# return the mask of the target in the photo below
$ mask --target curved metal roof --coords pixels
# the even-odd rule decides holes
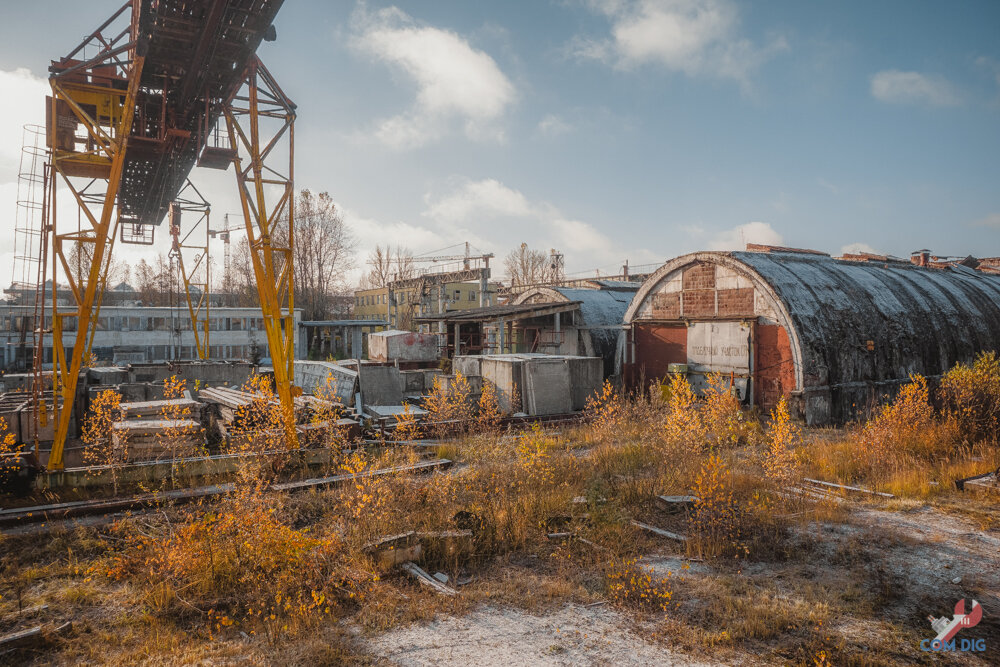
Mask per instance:
[[[638,287],[638,283],[632,290],[622,285],[613,290],[557,287],[540,287],[529,290],[520,295],[515,302],[519,303],[531,298],[541,296],[553,302],[561,301],[578,302],[582,320],[583,328],[588,329],[594,353],[607,359],[613,358],[617,349],[619,336],[626,312]]]
[[[1000,276],[955,264],[933,268],[892,261],[851,261],[818,254],[738,251],[696,253],[671,260],[651,277],[637,295],[625,318],[628,323],[636,316],[643,301],[669,273],[701,260],[718,263],[745,273],[763,291],[776,299],[780,319],[789,319],[795,330],[787,332],[799,348],[797,376],[799,388],[813,386],[848,387],[854,384],[906,379],[911,372],[936,377],[958,362],[971,360],[982,350],[1000,350]]]

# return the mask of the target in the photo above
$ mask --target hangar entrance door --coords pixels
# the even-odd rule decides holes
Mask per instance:
[[[751,329],[749,324],[741,321],[713,321],[709,322],[693,322],[687,329],[687,360],[690,382],[693,389],[700,394],[708,387],[708,374],[715,372],[723,374],[728,379],[733,377],[735,390],[740,401],[746,399],[750,372],[750,343]]]

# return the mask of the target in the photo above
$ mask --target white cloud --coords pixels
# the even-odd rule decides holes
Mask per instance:
[[[537,129],[540,134],[551,137],[562,135],[570,132],[574,129],[573,125],[568,122],[558,115],[552,114],[547,114],[538,124]]]
[[[362,7],[355,15],[352,43],[355,49],[395,68],[407,76],[417,87],[416,98],[408,111],[379,122],[374,132],[377,139],[393,148],[412,148],[437,140],[449,132],[454,123],[460,123],[466,136],[477,141],[503,139],[503,132],[497,123],[516,98],[515,88],[490,55],[472,47],[466,39],[453,32],[419,24],[395,6],[369,15]]]
[[[450,194],[434,201],[430,194],[425,198],[429,205],[424,215],[434,220],[452,224],[465,222],[477,217],[507,217],[522,218],[535,216],[537,212],[522,193],[507,187],[495,179],[485,179],[480,181],[468,181]]]
[[[874,248],[868,244],[861,242],[857,242],[842,246],[840,250],[840,255],[855,254],[871,254],[880,255],[880,253]]]
[[[983,218],[973,222],[973,226],[991,227],[1000,228],[1000,213],[991,213]]]
[[[768,245],[784,245],[783,237],[767,223],[758,221],[753,221],[735,227],[731,229],[716,233],[709,241],[708,246],[709,250],[744,250],[748,243],[752,243]]]
[[[468,180],[457,182],[450,192],[442,196],[426,195],[427,208],[423,215],[448,238],[472,241],[477,246],[494,251],[501,257],[525,240],[535,249],[557,248],[565,253],[569,270],[617,266],[629,254],[614,240],[593,225],[567,216],[552,204],[542,201],[532,201],[522,193],[494,179]],[[649,252],[632,253],[633,261],[647,261]]]
[[[953,85],[943,77],[910,71],[884,70],[871,76],[871,95],[879,100],[886,103],[927,105],[943,107],[961,105],[961,97]]]
[[[625,69],[652,63],[692,76],[709,75],[738,81],[745,87],[749,85],[750,73],[773,55],[789,47],[783,38],[772,39],[766,46],[758,46],[739,34],[739,13],[736,5],[728,0],[637,0],[591,1],[588,5],[611,20],[611,38],[599,40],[578,39],[570,46],[578,56],[601,60]]]
[[[976,59],[976,64],[991,71],[998,86],[1000,86],[1000,62],[986,56],[981,56]]]
[[[35,76],[27,69],[19,68],[12,71],[0,70],[0,98],[7,102],[0,106],[0,181],[16,180],[19,157],[21,152],[23,127],[26,124],[44,125],[45,103],[45,96],[51,92],[47,80]]]

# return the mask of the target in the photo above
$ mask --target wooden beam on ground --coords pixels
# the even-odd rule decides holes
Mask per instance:
[[[804,478],[804,481],[811,484],[815,484],[827,487],[843,489],[844,490],[858,492],[888,498],[894,498],[895,496],[889,493],[879,492],[859,487],[827,482],[819,480],[807,478]]]
[[[437,580],[417,565],[411,561],[402,564],[403,569],[416,579],[420,584],[431,588],[440,594],[448,596],[454,596],[458,594],[457,590]]]
[[[682,542],[688,541],[687,537],[682,535],[658,528],[654,526],[633,520],[632,519],[631,524],[642,529],[660,536]]]

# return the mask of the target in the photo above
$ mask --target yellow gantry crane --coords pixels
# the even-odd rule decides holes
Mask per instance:
[[[208,356],[208,203],[187,197],[188,176],[194,165],[219,169],[234,167],[279,397],[289,415],[292,409],[293,357],[293,258],[294,228],[293,151],[295,107],[255,54],[260,42],[275,39],[273,22],[283,0],[129,0],[65,57],[50,63],[51,94],[46,105],[48,163],[42,230],[42,258],[51,282],[51,310],[48,322],[39,323],[35,361],[35,414],[42,426],[54,418],[54,438],[47,469],[61,470],[65,445],[78,401],[78,380],[89,356],[115,242],[151,245],[156,228],[170,212],[173,250],[180,266],[200,357]],[[181,229],[183,210],[194,210],[195,226],[205,223],[204,247]],[[68,257],[75,243],[86,245],[90,264],[86,272],[73,273]],[[57,191],[70,191],[76,204],[71,212],[57,210]],[[51,401],[45,401],[46,378],[41,366],[52,362]],[[44,355],[46,335],[52,340],[52,359]],[[289,447],[297,446],[293,425],[289,427]],[[195,250],[195,258],[185,265],[183,252]],[[58,293],[61,279],[68,283],[68,294]],[[204,280],[193,278],[204,268]]]

